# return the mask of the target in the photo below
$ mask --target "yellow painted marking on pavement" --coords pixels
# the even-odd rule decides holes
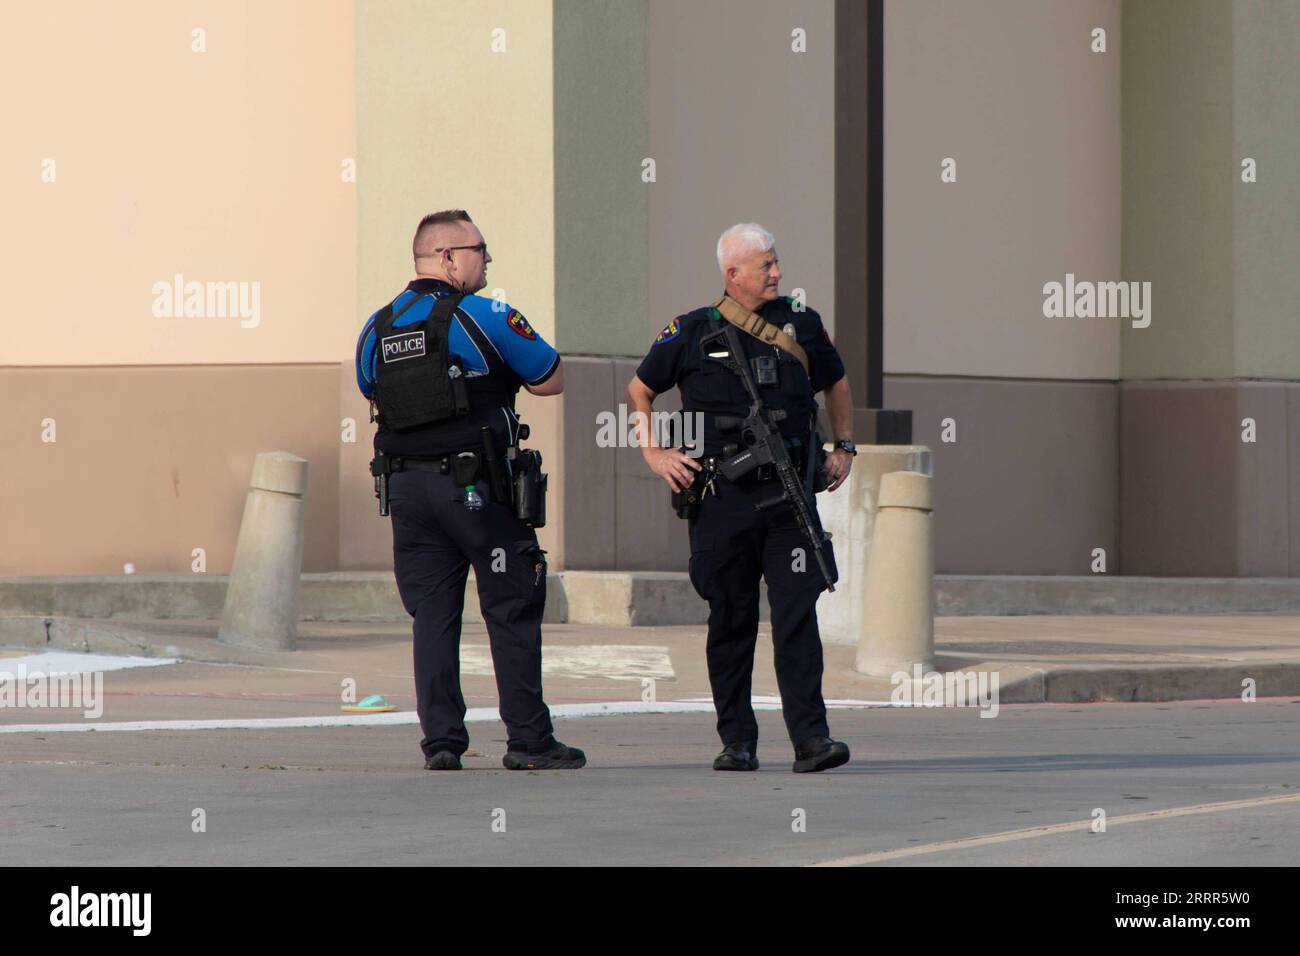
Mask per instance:
[[[810,864],[817,867],[837,867],[854,866],[950,850],[956,850],[1023,840],[1066,832],[1091,829],[1093,821],[1089,819],[1066,823],[1001,832],[983,836],[971,837],[844,857]],[[1106,818],[1106,828],[1121,824],[1144,822],[1177,817],[1226,811],[1300,801],[1300,794],[1285,795],[1171,808]]]

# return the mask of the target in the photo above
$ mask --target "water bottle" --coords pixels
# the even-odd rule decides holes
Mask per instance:
[[[466,486],[463,498],[463,504],[468,510],[475,511],[481,510],[483,504],[483,500],[473,484]]]

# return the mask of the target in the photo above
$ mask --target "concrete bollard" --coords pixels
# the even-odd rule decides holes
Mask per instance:
[[[867,578],[863,623],[855,666],[857,672],[876,677],[889,677],[899,671],[911,672],[914,664],[920,664],[924,671],[933,670],[934,644],[934,614],[932,498],[932,479],[921,473],[903,471],[886,474],[881,481]]]
[[[286,452],[258,453],[254,465],[226,595],[218,637],[223,642],[274,650],[295,649],[303,543],[303,513],[308,461]]]
[[[860,445],[847,482],[835,491],[818,494],[817,503],[824,529],[833,534],[832,542],[839,575],[836,592],[822,594],[818,602],[817,613],[820,635],[825,643],[855,645],[860,641],[868,569],[881,480],[887,473],[905,471],[933,475],[932,450],[924,446],[886,446]]]

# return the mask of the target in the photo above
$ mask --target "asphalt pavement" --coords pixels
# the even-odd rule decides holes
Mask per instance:
[[[590,765],[581,771],[511,772],[501,768],[505,729],[493,720],[471,725],[474,751],[461,772],[424,772],[412,726],[5,734],[0,737],[0,842],[8,865],[378,865],[437,864],[798,865],[1293,865],[1300,861],[1300,698],[1157,704],[1011,704],[990,720],[972,708],[859,707],[831,712],[832,731],[854,749],[849,766],[819,775],[795,775],[778,712],[760,712],[762,770],[752,774],[714,772],[708,767],[718,747],[710,714],[592,716],[556,721],[560,738],[587,750]],[[1092,832],[1098,809],[1106,814],[1106,832]]]

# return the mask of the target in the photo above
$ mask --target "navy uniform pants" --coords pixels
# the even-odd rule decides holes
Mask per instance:
[[[389,479],[389,505],[394,538],[394,563],[397,586],[406,611],[414,618],[414,668],[418,716],[424,736],[420,745],[427,756],[446,749],[460,756],[467,749],[466,708],[459,681],[459,650],[465,589],[470,566],[474,569],[482,614],[487,626],[503,722],[508,732],[508,749],[537,753],[555,745],[550,715],[542,695],[541,660],[541,627],[546,595],[546,562],[534,532],[515,516],[513,508],[484,496],[483,509],[473,512],[463,505],[464,490],[449,475],[416,470],[393,473]]]
[[[697,593],[709,603],[707,662],[721,740],[724,744],[758,740],[758,728],[751,702],[752,671],[759,617],[759,581],[767,581],[776,673],[788,735],[796,745],[813,736],[829,736],[822,691],[823,653],[814,606],[825,585],[807,538],[799,531],[791,507],[782,504],[756,512],[755,504],[778,496],[780,489],[776,481],[730,483],[719,477],[715,483],[716,493],[706,494],[690,527],[690,578]],[[831,542],[826,541],[821,551],[834,577],[836,573]]]

